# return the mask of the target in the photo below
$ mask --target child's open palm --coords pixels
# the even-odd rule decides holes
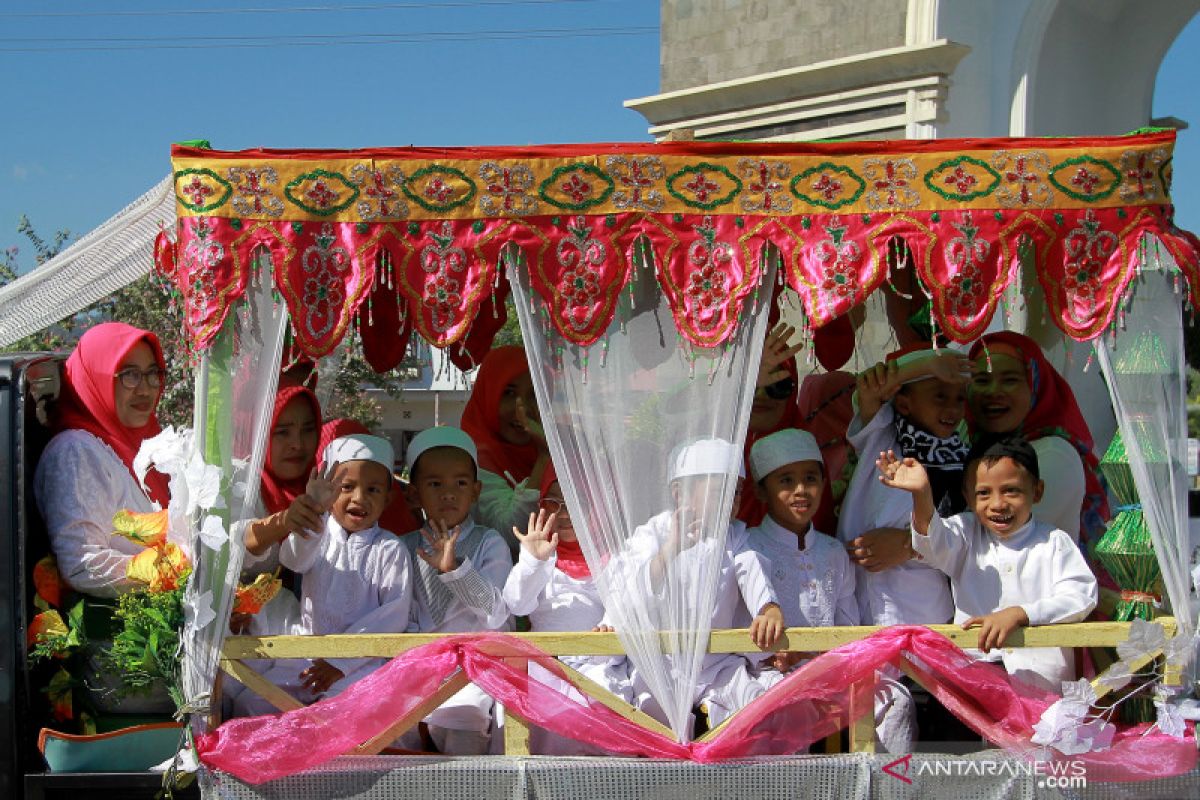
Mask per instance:
[[[451,572],[457,568],[455,552],[455,544],[461,534],[461,526],[456,526],[451,530],[442,520],[432,519],[421,531],[426,543],[426,547],[417,549],[418,556],[432,567],[443,573]]]
[[[927,367],[928,373],[933,377],[944,382],[954,384],[964,384],[969,382],[977,368],[975,363],[964,354],[953,350],[945,349],[929,361]]]
[[[880,472],[880,481],[890,487],[914,493],[920,492],[929,486],[929,480],[924,468],[918,461],[910,457],[898,458],[893,451],[881,452],[876,464]]]
[[[536,514],[530,513],[527,533],[523,534],[517,527],[513,526],[513,534],[520,543],[521,548],[539,560],[543,561],[548,559],[551,554],[555,553],[558,545],[558,535],[555,529],[558,513],[547,514],[546,509],[539,509]]]

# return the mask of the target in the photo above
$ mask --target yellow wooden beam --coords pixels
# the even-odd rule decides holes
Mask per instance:
[[[568,665],[561,664],[564,671],[580,691],[626,719],[631,721],[648,730],[659,733],[670,738],[674,738],[674,733],[658,720],[635,708],[605,688],[594,682]]]
[[[874,674],[870,680],[869,691],[858,691],[861,687],[856,685],[851,691],[849,737],[849,748],[851,752],[860,753],[875,753],[874,691],[878,676]]]
[[[387,728],[379,734],[355,748],[351,754],[356,755],[376,755],[386,748],[398,737],[416,725],[430,713],[468,684],[469,680],[464,672],[460,669],[438,687],[435,692],[403,716],[399,717]]]
[[[226,659],[281,658],[378,657],[386,658],[443,639],[444,634],[363,634],[355,635],[251,637],[231,636],[226,639],[222,652]],[[1090,622],[1019,628],[1010,637],[1005,647],[1112,647],[1128,639],[1130,622]],[[584,655],[624,655],[624,650],[616,634],[587,632],[528,632],[512,634],[555,656]],[[842,626],[818,628],[789,628],[771,650],[826,651],[864,638],[884,628],[867,626]],[[707,652],[714,653],[754,652],[758,649],[750,640],[747,629],[712,631]],[[963,631],[958,625],[927,625],[964,648],[976,646],[978,630]],[[1173,617],[1160,617],[1154,621],[1163,625],[1169,637],[1174,634],[1176,625]],[[670,642],[671,636],[663,633],[663,642]]]
[[[274,685],[259,673],[241,662],[230,659],[222,658],[219,663],[221,670],[239,680],[247,689],[255,692],[281,711],[287,711],[303,708],[304,704],[283,690]]]

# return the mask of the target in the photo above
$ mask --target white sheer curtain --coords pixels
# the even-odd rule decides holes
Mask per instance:
[[[1196,632],[1196,617],[1190,601],[1187,447],[1186,404],[1181,305],[1182,299],[1170,256],[1142,240],[1143,273],[1135,283],[1133,300],[1124,318],[1125,330],[1112,339],[1103,336],[1095,339],[1095,349],[1110,395],[1161,571],[1166,594],[1184,636],[1193,637]]]
[[[637,260],[632,285],[622,293],[615,319],[602,338],[588,348],[565,342],[548,322],[543,301],[530,290],[527,268],[509,255],[508,272],[553,461],[581,544],[614,626],[630,658],[681,742],[689,738],[688,723],[701,660],[707,647],[718,570],[732,508],[767,316],[755,292],[746,301],[735,336],[722,348],[694,349],[678,335],[672,313],[656,282],[653,265]],[[670,459],[692,443],[723,439],[732,455],[718,473],[671,482]],[[696,533],[695,545],[669,549],[673,511],[677,523]],[[659,550],[670,567],[659,580],[650,566]],[[774,272],[769,269],[761,285],[773,286]]]
[[[276,301],[269,258],[262,256],[243,301],[234,308],[209,352],[205,354],[196,378],[195,445],[207,464],[221,469],[221,494],[225,499],[224,508],[214,508],[209,514],[220,521],[225,536],[198,531],[195,539],[196,567],[186,593],[187,621],[184,632],[185,661],[183,680],[188,707],[196,711],[205,708],[217,671],[221,645],[228,632],[229,617],[242,566],[244,551],[242,527],[233,524],[256,516],[260,484],[288,316],[284,303]],[[206,714],[195,714],[193,724],[204,727]]]

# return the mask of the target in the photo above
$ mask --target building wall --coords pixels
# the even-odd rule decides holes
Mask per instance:
[[[907,0],[664,0],[661,5],[661,91],[667,92],[896,47],[905,44]]]

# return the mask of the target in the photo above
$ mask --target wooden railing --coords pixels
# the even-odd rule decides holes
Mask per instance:
[[[282,711],[303,707],[301,703],[245,664],[244,660],[290,658],[299,659],[363,657],[389,658],[446,637],[440,634],[228,637],[222,650],[221,669]],[[1114,647],[1128,639],[1131,622],[1090,622],[1020,628],[1005,643],[1005,648],[1038,647]],[[608,656],[625,655],[617,634],[585,632],[532,632],[512,634],[555,656]],[[884,630],[878,626],[789,628],[772,649],[778,651],[825,652]],[[444,682],[433,695],[374,739],[359,746],[355,752],[362,755],[378,753],[469,682],[461,669]],[[579,690],[643,727],[672,737],[670,729],[563,664]],[[850,750],[857,752],[874,752],[874,709],[868,701],[866,709],[850,708]],[[712,631],[709,640],[708,653],[741,653],[757,651],[745,629]],[[505,754],[528,755],[528,722],[505,710]],[[964,648],[976,646],[979,632],[947,624],[926,626]],[[901,667],[914,681],[928,688],[921,671],[902,659]],[[1161,655],[1156,651],[1128,665],[1132,671],[1141,670]],[[1178,669],[1166,668],[1162,679],[1169,685],[1178,685],[1182,679]],[[1170,638],[1176,633],[1175,619],[1167,616],[1156,618]],[[1092,682],[1098,699],[1111,691],[1098,681]],[[220,708],[219,677],[213,707]],[[710,738],[720,727],[704,735]]]

